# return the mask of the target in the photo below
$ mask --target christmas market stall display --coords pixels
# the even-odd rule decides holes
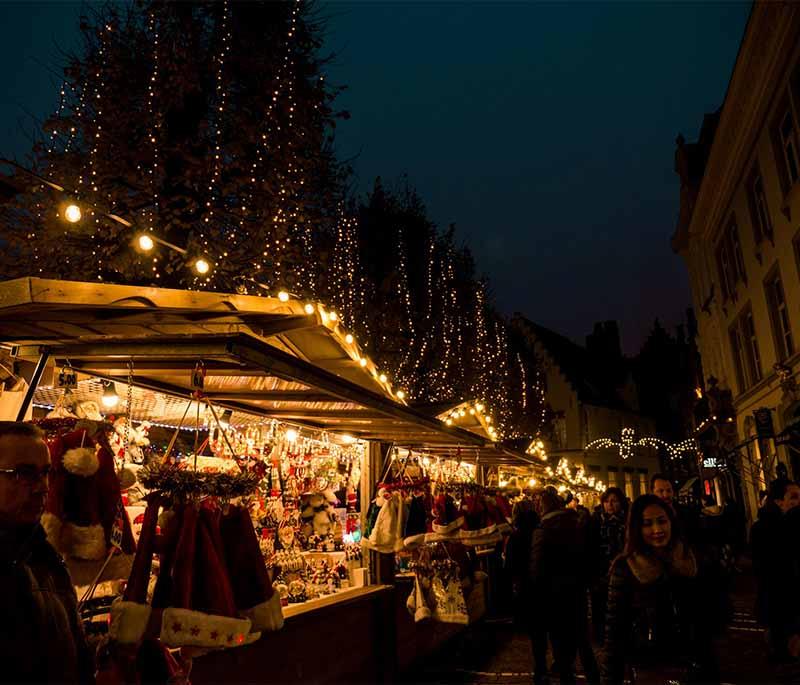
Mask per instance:
[[[493,438],[475,434],[409,405],[406,397],[373,362],[336,315],[319,302],[301,301],[284,292],[268,297],[23,278],[0,284],[0,349],[3,365],[13,376],[14,402],[3,409],[5,419],[42,418],[63,483],[57,479],[48,527],[55,542],[76,562],[87,562],[90,593],[103,577],[101,570],[133,563],[127,584],[112,613],[111,632],[118,644],[158,642],[159,648],[212,650],[193,659],[192,682],[259,681],[266,669],[275,680],[385,679],[396,667],[402,630],[390,617],[399,609],[414,626],[405,604],[411,592],[394,593],[394,555],[360,544],[367,510],[393,444],[435,460],[462,455],[458,463],[513,463],[518,457]],[[444,589],[452,593],[458,553],[434,547],[420,562],[440,571]],[[309,657],[308,644],[325,645],[330,658]],[[132,515],[132,527],[126,522],[124,503]],[[439,617],[460,613],[437,608]]]

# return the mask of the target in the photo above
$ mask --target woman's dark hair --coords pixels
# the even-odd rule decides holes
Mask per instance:
[[[646,508],[650,506],[658,506],[665,512],[671,523],[671,532],[670,547],[674,544],[678,531],[678,526],[676,516],[672,507],[656,496],[651,494],[646,494],[638,497],[631,505],[627,520],[626,539],[624,554],[629,555],[636,553],[647,553],[647,547],[643,537],[643,515]]]
[[[44,434],[42,430],[35,425],[30,423],[9,421],[0,421],[0,438],[7,436],[25,437],[37,439],[44,439]]]
[[[611,486],[606,489],[602,494],[600,499],[601,503],[605,503],[611,495],[616,495],[623,507],[623,510],[626,506],[626,498],[624,494],[621,489],[615,486]]]

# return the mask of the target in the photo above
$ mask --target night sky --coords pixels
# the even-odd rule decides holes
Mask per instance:
[[[321,12],[329,18],[325,49],[338,55],[329,72],[332,82],[348,86],[339,103],[353,117],[336,128],[340,158],[353,158],[356,190],[367,191],[378,174],[390,185],[405,173],[427,204],[431,217],[443,226],[453,222],[491,282],[499,309],[508,314],[517,311],[580,342],[596,320],[619,319],[626,351],[634,353],[656,316],[670,326],[680,321],[689,299],[685,268],[669,246],[678,208],[678,179],[673,170],[674,140],[679,131],[693,141],[704,115],[721,105],[750,9],[750,3],[700,2],[656,3],[436,3],[345,2],[321,4]],[[0,55],[6,67],[0,114],[0,154],[23,157],[30,144],[25,133],[33,117],[46,117],[56,105],[60,49],[75,46],[80,3],[4,2],[0,4]]]

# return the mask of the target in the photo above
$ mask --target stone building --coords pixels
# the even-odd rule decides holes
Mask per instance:
[[[731,470],[739,474],[741,492],[752,519],[758,505],[758,494],[774,476],[778,463],[785,463],[794,477],[800,479],[800,447],[796,428],[800,413],[797,379],[800,361],[800,3],[755,2],[721,109],[705,118],[697,143],[688,143],[679,135],[674,163],[681,180],[679,220],[671,245],[686,262],[699,332],[698,343],[706,378],[712,378],[711,389],[718,397],[731,396],[733,410],[724,419],[712,410],[697,428],[715,427],[720,457],[706,459],[709,470]],[[766,407],[775,429],[776,439],[757,439],[754,411]],[[698,387],[698,396],[710,390]]]
[[[611,321],[596,324],[584,347],[517,314],[512,320],[512,326],[538,361],[542,370],[546,402],[551,413],[551,433],[546,441],[549,462],[554,468],[561,458],[566,458],[573,467],[583,466],[586,475],[606,484],[619,486],[631,499],[647,491],[650,477],[660,470],[658,451],[652,448],[637,448],[626,458],[622,457],[619,448],[601,448],[586,450],[588,444],[605,437],[619,443],[624,429],[633,429],[635,437],[654,436],[655,421],[639,412],[637,388],[633,378],[631,362],[621,354],[619,334],[616,322]]]

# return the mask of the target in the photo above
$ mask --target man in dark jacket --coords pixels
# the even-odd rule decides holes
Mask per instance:
[[[573,510],[564,508],[563,501],[553,489],[547,489],[539,496],[541,521],[533,535],[529,573],[532,622],[532,640],[534,655],[534,681],[543,682],[546,678],[546,648],[548,635],[552,644],[561,684],[575,682],[575,663],[580,631],[586,632],[587,561],[584,529],[580,526],[577,513]],[[583,663],[587,675],[597,667],[594,663]]]
[[[48,542],[39,521],[43,511],[48,488],[49,453],[40,431],[30,424],[0,422],[0,613],[3,617],[0,633],[0,661],[5,682],[54,682],[85,683],[93,681],[93,665],[77,612],[77,598],[64,562]]]

